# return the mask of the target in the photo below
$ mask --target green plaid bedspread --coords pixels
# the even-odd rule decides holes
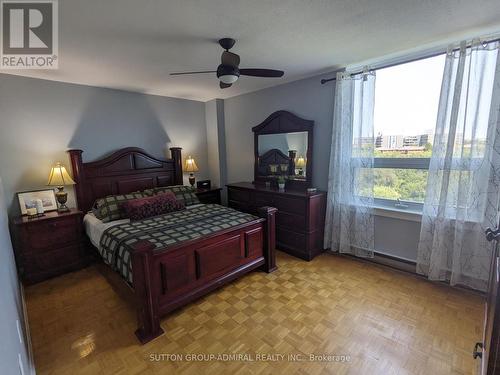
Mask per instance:
[[[104,261],[127,280],[132,286],[132,277],[131,252],[132,246],[141,240],[147,240],[155,245],[157,250],[182,242],[198,238],[211,233],[226,229],[255,220],[258,217],[215,204],[204,204],[184,210],[133,222],[113,226],[104,232],[100,241],[99,251]]]

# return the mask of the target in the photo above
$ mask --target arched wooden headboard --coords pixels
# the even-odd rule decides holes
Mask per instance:
[[[68,150],[75,184],[77,207],[84,212],[90,211],[95,200],[109,195],[124,194],[132,192],[161,186],[182,185],[183,181],[181,148],[170,148],[171,154],[171,159],[161,160],[150,155],[141,148],[129,147],[117,151],[102,159],[87,163],[83,163],[82,156],[83,150]]]

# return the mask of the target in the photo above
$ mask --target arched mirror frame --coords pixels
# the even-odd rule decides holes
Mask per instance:
[[[286,187],[300,189],[304,189],[311,186],[312,180],[312,166],[313,144],[313,131],[314,121],[301,118],[288,111],[281,110],[273,113],[269,116],[260,124],[252,128],[254,135],[254,155],[255,159],[254,168],[254,181],[257,183],[263,183],[267,181],[274,181],[276,177],[271,177],[259,175],[259,135],[291,133],[298,132],[308,132],[306,158],[306,167],[305,165],[306,174],[305,179],[289,179]]]

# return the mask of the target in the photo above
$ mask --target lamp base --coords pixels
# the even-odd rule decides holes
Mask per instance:
[[[62,213],[70,211],[70,209],[66,206],[67,198],[67,192],[64,191],[64,187],[57,187],[58,191],[55,194],[57,201],[59,204],[58,210],[57,211]]]
[[[57,210],[59,213],[63,213],[68,212],[71,210],[65,205],[60,205]]]
[[[193,173],[190,173],[189,178],[189,183],[190,183],[193,188],[195,184],[195,178]]]

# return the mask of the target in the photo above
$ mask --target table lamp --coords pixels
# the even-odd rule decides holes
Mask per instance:
[[[195,179],[193,171],[194,172],[200,171],[199,170],[194,159],[190,156],[189,155],[185,162],[185,166],[184,170],[185,172],[189,172],[189,182],[193,187],[195,184]]]
[[[58,212],[66,212],[70,209],[66,206],[67,198],[67,192],[64,191],[64,186],[76,184],[72,178],[71,178],[66,169],[62,164],[58,162],[51,170],[48,181],[47,186],[56,186],[58,190],[55,194],[59,205]]]
[[[296,168],[298,168],[299,172],[299,175],[302,176],[303,174],[303,169],[306,165],[305,158],[301,156],[297,158],[297,160],[295,164]]]

